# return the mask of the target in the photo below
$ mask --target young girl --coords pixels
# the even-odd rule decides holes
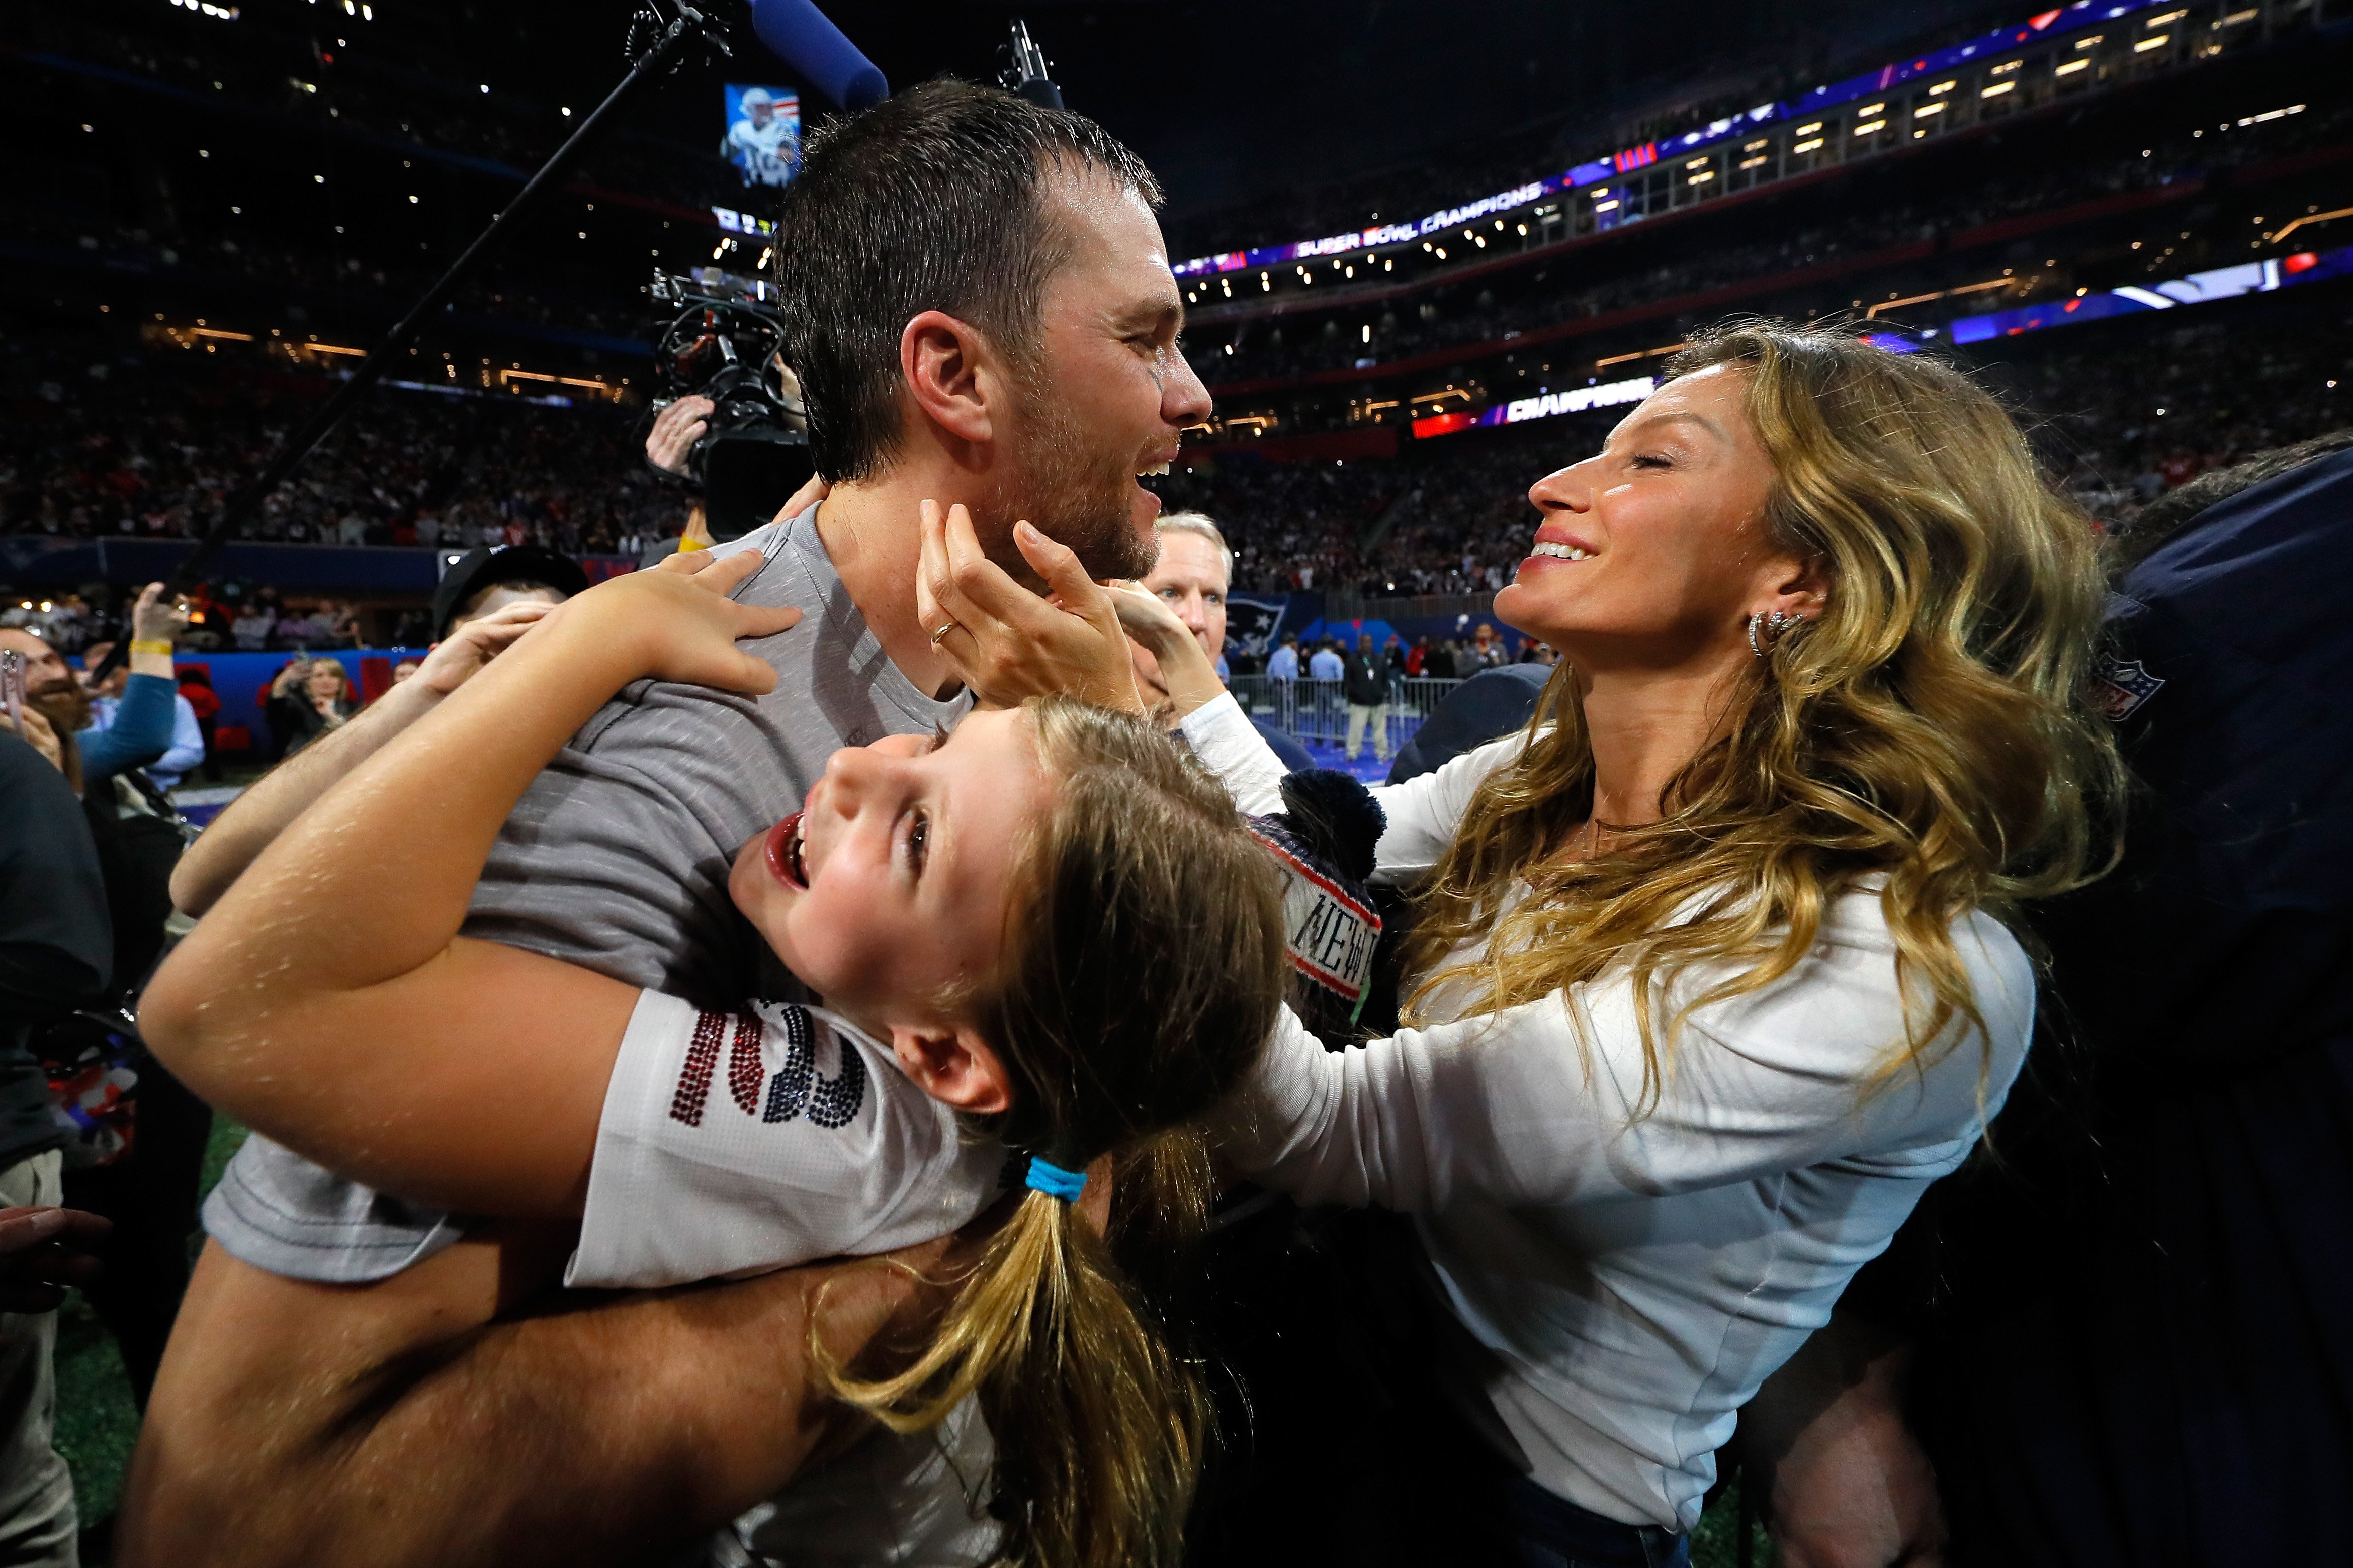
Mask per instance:
[[[456,935],[490,843],[525,783],[613,690],[645,676],[757,692],[775,677],[733,640],[783,631],[796,616],[726,599],[754,557],[701,566],[691,559],[612,582],[571,602],[317,804],[261,856],[175,953],[148,990],[142,1023],[153,1047],[199,1094],[337,1173],[407,1197],[478,1214],[583,1216],[571,1283],[649,1285],[701,1278],[742,1252],[696,1225],[756,1188],[773,1264],[886,1250],[956,1228],[993,1201],[1004,1174],[1029,1188],[914,1366],[878,1383],[835,1375],[839,1391],[901,1430],[926,1425],[976,1391],[997,1446],[993,1493],[1010,1560],[1054,1563],[1170,1560],[1194,1470],[1199,1394],[1148,1329],[1097,1239],[1066,1214],[1090,1163],[1199,1115],[1240,1080],[1273,1025],[1284,961],[1277,875],[1219,791],[1145,722],[1061,700],[972,715],[950,735],[841,751],[799,811],[736,851],[731,889],[741,910],[824,1005],[716,1016],[549,958]],[[642,1194],[668,1190],[682,1201],[651,1213]]]

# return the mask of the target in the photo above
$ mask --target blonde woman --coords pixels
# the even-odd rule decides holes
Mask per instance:
[[[2021,1067],[2035,1012],[2035,969],[2013,928],[2023,900],[2078,885],[2102,864],[2101,814],[2121,774],[2110,740],[2081,702],[2103,594],[2094,531],[2040,478],[2014,423],[1961,374],[1831,332],[1752,323],[1703,336],[1597,455],[1544,477],[1529,493],[1544,518],[1496,615],[1563,654],[1528,729],[1386,791],[1377,877],[1417,894],[1405,1030],[1360,1048],[1329,1052],[1289,1017],[1229,1123],[1229,1155],[1246,1173],[1303,1200],[1409,1211],[1443,1308],[1482,1350],[1452,1393],[1490,1436],[1500,1499],[1462,1499],[1465,1523],[1495,1521],[1537,1561],[1680,1563],[1738,1409],[1826,1317],[1855,1269],[1883,1249],[1926,1185],[1962,1162]],[[1110,659],[1078,617],[1019,602],[955,526],[930,530],[922,613],[973,632],[942,641],[998,698]],[[1248,811],[1268,808],[1278,768],[1172,620],[1138,595],[1121,595],[1123,619],[1161,660],[1190,742]]]
[[[298,658],[282,668],[271,686],[268,711],[271,724],[283,744],[284,755],[291,755],[323,733],[341,727],[356,712],[359,705],[344,666],[331,655],[313,658]]]

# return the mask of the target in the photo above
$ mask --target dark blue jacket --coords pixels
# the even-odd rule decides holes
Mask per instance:
[[[2337,1502],[2353,1470],[2353,450],[2313,462],[2210,507],[2128,574],[2111,610],[2116,658],[2106,683],[2126,754],[2141,782],[2120,868],[2035,918],[2052,955],[2048,1028],[1994,1133],[1995,1156],[1932,1190],[1917,1221],[1939,1229],[1936,1311],[1918,1366],[1920,1416],[1957,1534],[1952,1563],[2108,1565],[2353,1562],[2353,1515]]]

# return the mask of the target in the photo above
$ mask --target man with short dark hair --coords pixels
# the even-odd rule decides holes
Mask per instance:
[[[765,563],[736,597],[803,611],[797,629],[744,646],[778,668],[777,688],[757,701],[695,686],[645,682],[593,719],[519,803],[479,885],[467,930],[723,1009],[761,994],[762,947],[726,898],[730,851],[796,807],[834,749],[952,722],[970,702],[914,607],[920,501],[965,505],[994,559],[1030,579],[1010,533],[1020,518],[1076,549],[1092,574],[1134,576],[1151,566],[1157,501],[1135,479],[1165,465],[1210,403],[1176,344],[1183,310],[1154,215],[1159,189],[1134,157],[1083,118],[965,84],[939,81],[828,125],[783,201],[776,244],[792,357],[807,395],[813,454],[831,493],[733,542]],[[569,1248],[563,1227],[507,1223],[485,1230],[346,1184],[258,1140],[242,1151],[206,1212],[213,1237],[156,1392],[125,1504],[118,1563],[360,1561],[432,1561],[565,1562],[669,1551],[773,1493],[820,1437],[828,1408],[806,1372],[810,1316],[846,1359],[913,1285],[864,1275],[821,1314],[802,1273],[526,1318],[517,1309],[552,1285]],[[874,1561],[968,1561],[972,1521],[902,1518]],[[797,1544],[791,1509],[761,1529]],[[400,1507],[382,1510],[370,1487],[397,1489]],[[878,1497],[908,1479],[864,1477]]]

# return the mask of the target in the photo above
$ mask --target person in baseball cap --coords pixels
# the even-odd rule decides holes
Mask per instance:
[[[442,576],[433,601],[433,642],[439,643],[470,621],[517,601],[535,599],[556,605],[586,590],[589,582],[581,565],[564,554],[540,546],[525,544],[496,549],[476,548],[452,563]]]

